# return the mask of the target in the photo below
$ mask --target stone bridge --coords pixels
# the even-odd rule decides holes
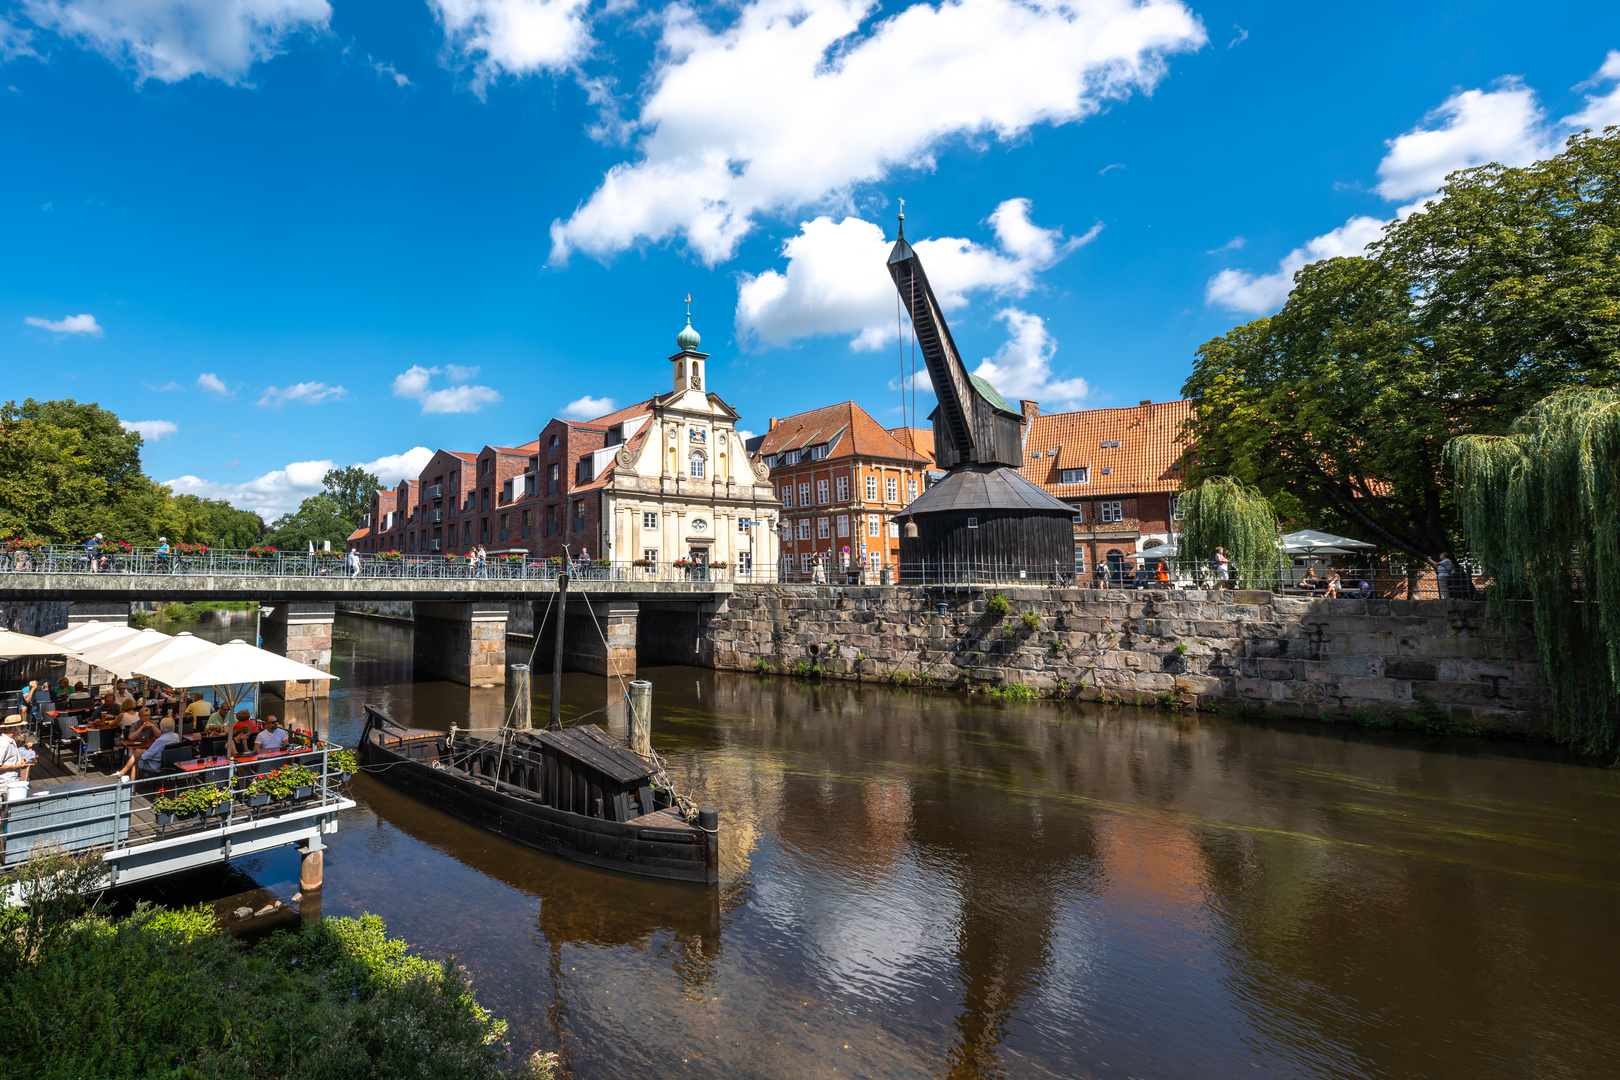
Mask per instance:
[[[0,573],[0,602],[14,609],[29,607],[32,632],[41,633],[80,621],[128,621],[132,602],[254,601],[267,610],[259,624],[263,646],[315,667],[328,668],[337,602],[410,602],[414,611],[416,666],[466,684],[502,683],[505,678],[506,623],[513,604],[530,604],[543,639],[536,653],[549,671],[557,621],[547,616],[556,599],[557,581],[547,578],[458,578],[319,575],[274,576],[211,574],[67,573]],[[619,577],[602,580],[571,578],[564,636],[565,669],[632,676],[641,653],[658,662],[698,663],[704,653],[700,625],[735,587],[726,581],[647,581]],[[286,694],[293,699],[324,693],[327,683],[287,685]],[[61,614],[43,618],[36,613],[52,605]]]

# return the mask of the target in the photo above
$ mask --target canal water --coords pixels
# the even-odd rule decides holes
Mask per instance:
[[[426,954],[453,957],[471,971],[481,1001],[510,1023],[514,1050],[557,1049],[576,1077],[804,1078],[809,1077],[1589,1077],[1614,1074],[1620,1050],[1620,775],[1528,749],[1050,703],[1000,705],[955,696],[659,667],[639,673],[654,684],[654,741],[685,791],[722,812],[722,881],[719,890],[638,881],[545,857],[425,809],[363,776],[329,846],[318,910],[327,916],[374,912]],[[353,744],[368,701],[417,728],[497,724],[510,703],[503,688],[470,689],[413,675],[409,627],[341,617],[332,670],[342,679],[319,717],[338,741]],[[290,899],[298,887],[295,855],[248,859],[213,887]],[[624,732],[619,688],[591,675],[566,676],[562,711]],[[206,622],[187,628],[220,639],[251,635],[251,624]],[[535,715],[545,717],[550,677],[536,678]]]

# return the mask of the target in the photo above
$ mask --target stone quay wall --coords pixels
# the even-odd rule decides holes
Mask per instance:
[[[829,677],[905,683],[1019,685],[1046,696],[1249,712],[1310,719],[1437,717],[1436,708],[1453,724],[1538,735],[1548,725],[1534,640],[1527,632],[1504,635],[1476,601],[1288,598],[1261,591],[1152,591],[1021,588],[986,590],[776,585],[740,587],[716,606],[704,629],[709,658],[716,668],[794,673],[813,666]],[[1005,616],[986,609],[998,593],[1009,605]]]

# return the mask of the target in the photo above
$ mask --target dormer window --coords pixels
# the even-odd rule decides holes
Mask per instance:
[[[828,450],[826,445],[811,447],[808,452],[810,461],[819,460],[826,457]]]
[[[604,445],[611,446],[624,442],[623,424],[616,424],[608,429]]]
[[[800,453],[796,450],[786,452],[784,456],[785,459],[784,464],[789,465],[795,465],[799,463]]]
[[[1082,468],[1059,470],[1059,484],[1089,484],[1089,467]]]
[[[548,444],[548,448],[550,456],[556,456],[559,449],[559,438],[555,433],[549,439]]]

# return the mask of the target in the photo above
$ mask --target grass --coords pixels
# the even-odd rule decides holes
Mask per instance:
[[[1038,691],[1031,687],[1020,683],[1003,683],[987,687],[984,691],[985,696],[993,699],[1006,701],[1027,702],[1035,700],[1039,697]]]
[[[765,658],[758,658],[753,665],[755,671],[759,674],[764,675],[770,673],[770,664]]]

